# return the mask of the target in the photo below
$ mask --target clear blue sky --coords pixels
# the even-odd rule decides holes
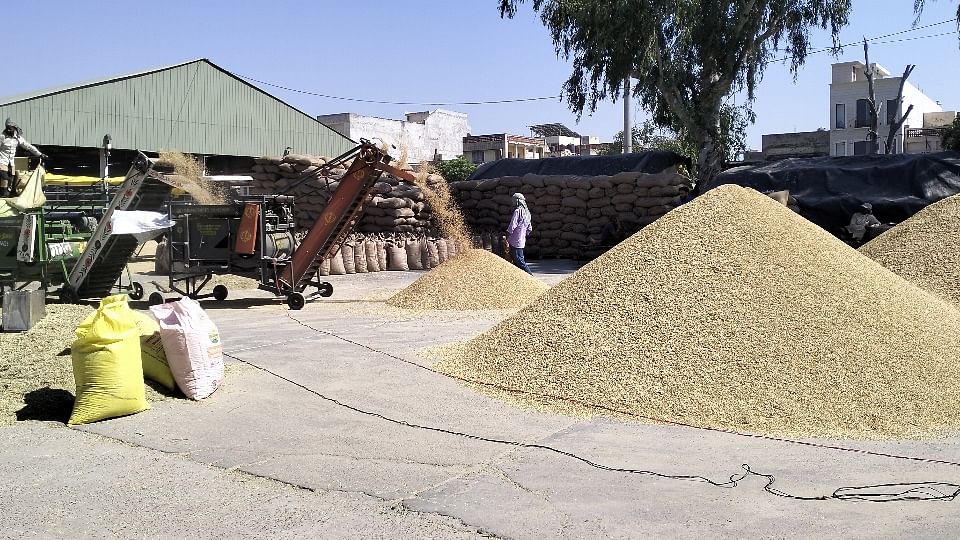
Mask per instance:
[[[496,0],[397,0],[389,2],[170,0],[152,2],[96,1],[36,1],[7,3],[3,8],[9,36],[19,47],[8,59],[0,94],[6,96],[205,57],[234,73],[283,86],[325,94],[374,100],[414,102],[460,102],[558,95],[571,67],[556,57],[549,35],[527,2],[515,20],[500,20]],[[756,94],[757,123],[749,129],[749,146],[759,147],[761,134],[827,127],[829,64],[836,61],[828,52],[811,56],[794,81],[785,65],[770,65]],[[946,32],[950,35],[871,46],[871,59],[899,74],[908,62],[918,64],[910,80],[949,110],[960,110],[960,55],[955,22],[891,37],[895,40]],[[445,107],[468,113],[473,133],[509,132],[526,135],[530,124],[561,122],[584,134],[598,135],[605,141],[622,128],[622,104],[606,103],[580,121],[558,100],[511,104]],[[855,0],[851,24],[840,33],[844,43],[911,29],[913,0]],[[311,114],[350,112],[393,118],[432,107],[381,105],[337,101],[266,87],[268,91]],[[953,18],[958,0],[928,0],[920,26]],[[840,61],[862,59],[862,48],[852,45],[840,57]],[[829,45],[829,37],[821,31],[812,35],[813,46]]]

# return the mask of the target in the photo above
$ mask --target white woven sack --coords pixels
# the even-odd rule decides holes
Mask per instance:
[[[170,369],[179,388],[190,399],[198,400],[206,398],[216,390],[224,379],[224,364],[219,333],[215,325],[196,301],[185,297],[178,301],[149,307],[160,325],[160,336]]]

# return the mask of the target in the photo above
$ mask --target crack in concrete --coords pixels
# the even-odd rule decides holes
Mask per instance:
[[[191,452],[176,452],[138,444],[115,437],[74,427],[64,426],[72,431],[86,435],[120,444],[132,448],[136,448],[159,453],[167,456],[176,457],[225,472],[276,483],[294,489],[308,492],[322,496],[328,494],[360,495],[373,499],[397,512],[401,511],[412,514],[425,516],[434,515],[444,517],[452,521],[461,528],[461,532],[475,532],[485,537],[496,538],[502,538],[492,533],[488,533],[481,527],[468,524],[460,518],[439,512],[426,512],[412,509],[403,504],[403,499],[391,499],[378,495],[360,490],[354,490],[319,488],[263,474],[259,474],[236,467],[229,468],[211,463],[207,463],[194,459]]]

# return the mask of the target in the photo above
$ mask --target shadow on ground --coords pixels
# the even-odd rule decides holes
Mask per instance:
[[[61,389],[56,389],[45,387],[24,394],[24,400],[25,406],[15,413],[18,421],[26,421],[30,420],[41,421],[52,421],[65,423],[69,420],[74,402],[74,396],[71,392]]]

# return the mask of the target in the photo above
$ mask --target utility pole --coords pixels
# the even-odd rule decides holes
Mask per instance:
[[[631,103],[630,94],[630,78],[629,76],[625,78],[624,85],[624,117],[623,140],[623,154],[627,154],[632,153],[632,128],[630,114]]]

